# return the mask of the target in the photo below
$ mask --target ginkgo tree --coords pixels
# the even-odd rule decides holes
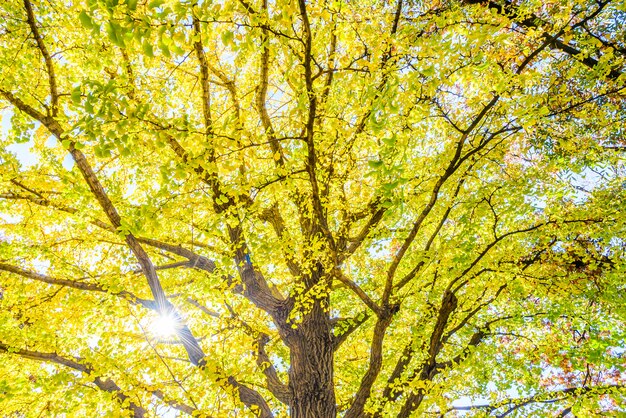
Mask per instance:
[[[184,0],[6,0],[0,3],[0,104],[2,111],[0,195],[0,405],[3,416],[30,416],[387,417],[476,415],[559,416],[625,412],[625,206],[626,6],[623,1],[453,0]]]

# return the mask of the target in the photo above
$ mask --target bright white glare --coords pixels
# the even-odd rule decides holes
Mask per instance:
[[[153,334],[158,337],[165,338],[175,336],[179,323],[175,317],[170,314],[163,314],[165,315],[160,315],[154,318],[150,326],[150,329]]]

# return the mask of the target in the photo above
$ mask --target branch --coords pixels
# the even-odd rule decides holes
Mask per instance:
[[[45,353],[33,351],[17,349],[0,342],[0,352],[18,355],[24,358],[40,361],[56,363],[73,369],[81,372],[88,376],[94,376],[94,368],[82,359],[77,357],[67,357],[61,356],[55,353]],[[258,392],[237,381],[234,377],[230,376],[225,379],[225,384],[237,390],[240,400],[247,406],[254,410],[258,410],[260,418],[272,418],[273,415],[268,405]],[[96,386],[102,390],[113,393],[116,398],[123,406],[128,404],[133,413],[135,418],[142,418],[147,415],[147,411],[143,408],[128,400],[129,398],[116,383],[109,379],[103,380],[101,376],[96,376],[93,381]],[[146,390],[151,394],[162,400],[171,407],[193,416],[197,415],[199,411],[192,407],[181,402],[169,399],[159,390]]]
[[[512,406],[497,417],[503,417],[520,408],[532,403],[554,403],[582,396],[589,395],[606,394],[617,391],[626,389],[626,385],[616,384],[610,385],[575,387],[541,393],[527,397],[515,398],[508,398],[493,404],[485,404],[465,406],[453,407],[446,412],[454,410],[461,411],[468,411],[482,409],[486,409],[491,412],[506,406]]]
[[[423,381],[430,381],[445,368],[451,367],[464,361],[472,352],[472,348],[480,344],[489,333],[489,327],[497,321],[510,318],[498,318],[485,324],[471,336],[467,345],[462,352],[450,360],[440,364],[435,359],[450,336],[460,329],[462,325],[455,328],[451,331],[444,335],[445,328],[451,315],[456,308],[457,303],[456,298],[452,293],[445,293],[442,304],[438,312],[437,320],[430,338],[429,351],[429,358],[423,362],[420,368],[416,370],[408,377],[407,382],[413,381],[416,377]],[[394,401],[404,393],[404,388],[397,385],[393,388],[393,383],[402,375],[411,360],[411,356],[414,350],[411,343],[405,347],[405,351],[396,366],[383,393],[383,402]],[[420,404],[425,394],[423,389],[408,395],[405,403],[402,408],[399,416],[408,417]],[[477,312],[472,311],[462,322],[463,326]],[[374,418],[380,418],[382,413],[382,407],[374,414]],[[496,298],[504,287],[503,285],[498,291],[496,295],[490,302]],[[479,306],[479,308],[485,307],[486,303]]]
[[[509,1],[505,0],[500,4],[495,1],[479,0],[462,0],[467,4],[480,4],[488,7],[489,10],[494,10],[501,15],[511,19],[522,27],[536,29],[540,27],[540,24],[546,24],[537,15],[531,14],[527,17],[519,10],[518,6]],[[576,60],[589,68],[594,69],[600,62],[590,57],[585,56],[577,49],[558,39],[562,33],[556,36],[552,36],[545,31],[542,35],[549,43],[553,47],[567,54]],[[600,2],[600,7],[593,13],[574,26],[573,28],[584,24],[596,16],[609,2]],[[611,69],[607,75],[607,77],[613,80],[617,80],[623,73],[615,69]]]
[[[479,304],[477,308],[471,310],[467,316],[461,320],[459,324],[445,334],[442,334],[453,307],[450,303],[443,302],[439,312],[435,330],[431,336],[431,343],[429,351],[434,354],[429,360],[423,363],[419,372],[415,371],[408,379],[409,383],[418,376],[422,381],[430,380],[445,369],[461,363],[470,355],[474,347],[478,346],[487,336],[492,335],[489,330],[494,323],[512,318],[509,316],[496,318],[482,325],[470,338],[467,344],[460,353],[450,360],[440,363],[436,362],[436,357],[449,338],[468,323],[471,318],[480,310],[495,300],[506,286],[506,284],[500,287],[489,301]],[[423,391],[409,394],[399,416],[409,416],[420,404],[424,395]],[[395,400],[405,391],[400,387],[395,387],[393,391],[389,385],[385,390],[383,400]],[[397,370],[404,362],[405,366],[409,363],[401,357],[394,371],[394,375],[400,376],[404,369]],[[484,269],[477,273],[473,277],[492,270]],[[381,418],[381,409],[374,414],[376,418]],[[530,266],[532,262],[522,267],[525,269]],[[523,317],[531,317],[542,313],[539,313]],[[390,379],[389,384],[394,380]],[[439,336],[435,335],[435,331]]]
[[[437,371],[447,368],[451,367],[464,361],[471,353],[472,349],[480,344],[484,339],[486,337],[491,334],[489,332],[488,326],[484,327],[474,333],[471,337],[466,347],[462,351],[462,352],[450,360],[445,362],[436,364]]]
[[[21,111],[27,114],[33,118],[39,121],[46,121],[49,123],[53,123],[53,119],[49,116],[47,116],[40,112],[17,97],[10,92],[4,89],[0,89],[0,94],[10,103],[15,107]]]
[[[444,344],[457,332],[461,329],[466,326],[469,321],[483,308],[490,305],[492,303],[497,299],[502,291],[506,288],[508,284],[506,283],[500,286],[493,297],[482,303],[480,303],[473,309],[454,327],[443,336],[441,340]],[[480,300],[484,294],[484,292],[479,299]]]
[[[289,406],[291,402],[291,393],[287,385],[284,384],[280,379],[275,368],[270,359],[265,349],[266,344],[269,342],[269,335],[260,332],[257,341],[257,364],[262,370],[266,378],[267,389],[280,401]]]
[[[269,222],[272,226],[277,237],[283,242],[289,242],[289,239],[284,236],[289,232],[286,229],[284,220],[276,202],[271,207],[264,210],[259,214],[259,218],[264,221]],[[295,255],[290,251],[283,251],[283,255],[285,258],[286,263],[289,270],[294,277],[298,277],[302,276],[302,271],[296,260]]]
[[[465,176],[469,170],[468,169],[458,182],[456,187],[451,197],[450,202],[444,213],[427,242],[423,250],[424,253],[428,252],[432,244],[441,230],[453,207],[455,199],[456,199],[465,180]],[[412,270],[393,286],[396,291],[401,289],[415,277],[415,276],[426,263],[426,260],[420,260]]]
[[[398,265],[401,258],[396,256],[393,262],[385,284],[380,304],[381,310],[378,316],[374,329],[370,351],[370,355],[368,368],[362,379],[356,394],[349,408],[346,413],[345,418],[356,418],[362,416],[365,405],[371,394],[371,389],[379,374],[382,366],[383,343],[386,331],[393,319],[394,314],[400,309],[399,305],[389,305],[389,298],[391,294],[393,282],[393,278],[397,265],[393,266],[396,260]],[[398,0],[393,25],[391,31],[392,36],[396,34],[403,6],[402,0]],[[388,64],[392,55],[392,46],[390,45],[388,51],[383,58],[381,64],[382,69]],[[388,77],[386,74],[379,86],[378,92],[380,93],[387,81]],[[363,118],[357,128],[357,132],[364,130],[366,118]],[[372,111],[368,110],[367,118]],[[381,217],[385,213],[379,213]],[[406,246],[410,245],[410,241]]]
[[[333,28],[331,29],[330,40],[330,45],[328,59],[328,72],[324,86],[322,91],[320,103],[323,105],[326,103],[329,96],[334,77],[334,73],[333,69],[335,66],[335,54],[337,50],[337,33],[336,35],[337,23],[333,20]],[[321,119],[319,119],[317,123],[321,123]]]
[[[150,258],[134,235],[129,232],[125,236],[125,240],[138,261],[147,280],[153,296],[157,304],[158,309],[161,314],[172,313],[175,317],[180,318],[180,316],[171,303],[167,300],[156,271]],[[118,230],[121,226],[121,219],[113,205],[86,159],[83,153],[75,148],[73,141],[70,145],[70,152],[75,162],[94,195],[107,215],[112,225]],[[189,356],[190,361],[195,365],[200,365],[203,361],[205,355],[198,342],[189,329],[186,324],[182,323],[180,329],[177,328],[177,333],[183,344]],[[59,140],[62,137],[58,135]]]
[[[17,349],[0,342],[0,353],[6,353],[20,356],[20,357],[37,361],[54,363],[68,367],[78,371],[90,377],[94,376],[94,370],[90,365],[83,363],[81,359],[75,357],[71,358],[61,356],[55,353],[45,353],[27,350]],[[112,393],[121,406],[126,407],[132,411],[134,418],[142,418],[149,413],[142,407],[129,400],[129,396],[113,381],[110,379],[103,380],[100,376],[93,377],[93,383],[100,389],[106,392]]]
[[[337,351],[343,342],[345,342],[349,336],[371,317],[371,313],[369,311],[365,311],[353,318],[345,319],[340,322],[347,322],[348,325],[341,335],[334,335],[333,342],[333,350]],[[339,323],[338,323],[333,327],[336,329]]]
[[[382,93],[389,78],[392,71],[384,71],[381,82],[378,85],[375,93],[371,100],[372,107],[367,110],[358,123],[352,138],[349,142],[353,142],[356,137],[364,131],[368,120],[372,114],[374,105]],[[392,64],[398,60],[396,59],[392,60],[392,56],[393,45],[390,45],[381,60],[380,71],[385,70],[390,63]],[[402,0],[398,0],[396,10],[394,16],[394,20],[391,32],[392,37],[397,31],[400,17],[402,12],[403,2]],[[357,61],[359,59],[354,59],[353,63]],[[350,68],[352,63],[347,67]]]
[[[189,298],[186,298],[186,302],[197,308],[207,315],[216,318],[220,318],[220,314],[219,313],[209,309],[205,306],[201,304],[196,300],[191,297],[187,297]]]
[[[285,305],[287,301],[277,296],[272,292],[263,276],[249,261],[249,252],[239,219],[236,226],[228,225],[229,238],[235,250],[234,260],[243,284],[243,289],[241,293],[257,306],[270,314],[279,328],[286,329]],[[238,206],[234,197],[223,192],[223,188],[216,176],[207,173],[202,167],[198,166],[194,170],[199,174],[203,174],[202,179],[212,188],[214,205],[218,213],[224,213],[227,209]],[[165,134],[170,146],[183,162],[188,163],[190,159],[189,155],[173,136]],[[238,196],[248,204],[252,202],[247,196]],[[208,130],[210,126],[210,119],[206,119],[205,123]],[[214,269],[214,263],[208,260],[211,264]],[[223,203],[218,203],[221,199]]]
[[[189,260],[188,267],[200,269],[212,274],[216,269],[215,262],[181,246],[149,238],[141,237],[137,237],[137,240],[142,243],[180,256]],[[10,192],[8,193],[0,193],[0,199],[26,200],[44,207],[49,207],[74,215],[79,213],[78,209],[61,205],[42,197],[37,197]],[[99,219],[92,218],[90,223],[102,229],[112,233],[118,234],[115,228]],[[232,277],[227,278],[229,285],[232,281]]]
[[[49,276],[23,269],[18,267],[3,263],[0,263],[0,271],[5,271],[33,280],[41,282],[64,287],[68,287],[80,290],[104,293],[109,293],[129,301],[131,303],[140,305],[146,308],[156,310],[156,305],[154,300],[149,300],[140,298],[128,291],[122,291],[114,293],[109,292],[106,288],[98,284],[89,283],[78,281],[62,279],[56,279]]]
[[[269,142],[273,154],[273,158],[277,165],[283,167],[285,164],[285,159],[282,148],[276,136],[266,105],[269,75],[269,56],[270,58],[269,44],[268,29],[266,24],[262,25],[261,48],[261,59],[260,66],[259,83],[256,94],[256,107],[260,117],[262,125]],[[267,0],[263,0],[262,8],[264,16],[262,17],[267,18]],[[251,11],[249,7],[246,8]]]
[[[343,261],[355,252],[369,235],[370,232],[375,229],[382,219],[386,211],[386,208],[382,206],[378,207],[378,200],[374,200],[371,206],[373,210],[371,216],[366,223],[361,229],[355,238],[350,240],[350,244],[345,251],[340,257],[340,261]]]
[[[372,310],[377,316],[383,315],[383,310],[355,283],[347,277],[345,275],[339,268],[335,268],[334,272],[335,276],[340,282],[344,284],[358,296],[368,308]]]
[[[436,362],[436,358],[443,346],[442,337],[450,315],[456,310],[458,302],[454,293],[446,290],[443,296],[435,325],[431,334],[428,349],[428,358],[423,362],[419,373],[414,373],[409,380],[413,380],[417,374],[422,381],[431,380],[437,372]],[[417,408],[423,399],[425,392],[421,388],[418,392],[410,393],[399,413],[398,416],[404,418],[410,416],[411,412]],[[402,389],[397,389],[393,396],[397,397],[402,393]]]
[[[505,233],[497,237],[484,248],[464,270],[449,283],[448,288],[449,289],[460,280],[479,263],[488,252],[502,240],[513,235],[531,232],[549,225],[555,225],[559,223],[585,223],[585,224],[597,222],[604,222],[604,219],[575,219],[573,220],[568,220],[560,221],[550,220],[543,222],[524,228]],[[455,292],[467,283],[467,280],[457,286],[454,290]]]
[[[207,60],[203,45],[200,37],[194,44],[194,49],[201,66],[202,79],[207,81],[207,85],[203,81],[203,97],[206,97],[202,105],[208,107],[205,116],[205,120],[211,121],[210,106],[210,94],[208,82],[209,80],[207,69],[217,76],[223,85],[228,91],[231,97],[235,111],[236,118],[239,128],[242,128],[241,115],[241,107],[238,99],[236,86],[234,80],[229,78],[223,71],[211,64],[210,60]],[[197,36],[201,36],[200,25],[200,20],[194,15],[193,20],[194,31]]]
[[[121,218],[83,153],[75,147],[75,140],[70,140],[68,149],[88,186],[116,231],[121,228]],[[153,264],[151,260],[137,239],[132,233],[128,232],[125,236],[125,241],[138,261],[147,280],[158,309],[160,313],[171,313],[179,319],[180,315],[167,299],[164,292]],[[26,104],[8,92],[0,91],[7,99],[19,109],[36,118],[60,141],[67,140],[65,131],[53,117],[47,117]],[[188,354],[191,364],[200,365],[205,355],[198,342],[186,325],[181,322],[181,327],[177,328],[177,332]]]
[[[397,311],[398,305],[391,309],[386,309],[383,314],[379,316],[374,328],[370,352],[368,368],[362,379],[358,389],[352,402],[343,418],[355,418],[362,417],[365,404],[369,398],[372,387],[377,378],[382,366],[382,354],[383,342],[386,330],[392,320],[393,314]]]
[[[137,237],[137,241],[143,244],[166,251],[173,254],[180,256],[189,260],[188,267],[202,270],[208,273],[214,273],[217,267],[214,261],[181,246],[145,237]],[[78,209],[57,204],[49,200],[32,196],[24,195],[20,195],[13,193],[0,194],[0,198],[26,200],[45,207],[52,207],[58,210],[71,214],[78,214]],[[262,296],[251,295],[255,288],[249,288],[246,294],[242,285],[235,285],[232,290],[237,293],[242,294],[254,302],[252,298],[256,298],[256,302],[257,306],[278,306],[280,302],[275,302],[276,298],[272,299],[268,297]],[[115,234],[116,230],[110,225],[98,219],[92,219],[91,223],[97,227]],[[229,287],[234,285],[234,277],[230,276],[223,276],[223,279]],[[272,297],[271,291],[268,287],[268,294]]]
[[[232,320],[236,321],[243,329],[246,334],[252,337],[256,340],[256,346],[257,352],[256,361],[257,365],[262,371],[266,378],[267,389],[280,401],[287,405],[291,404],[291,393],[287,385],[282,382],[278,376],[277,372],[266,351],[265,347],[269,341],[269,337],[266,333],[258,331],[240,317],[229,304],[225,304],[230,313]]]
[[[387,384],[383,391],[382,397],[383,401],[395,400],[402,392],[395,389],[394,386],[401,377],[404,372],[411,361],[416,348],[414,347],[415,341],[411,339],[404,349],[392,372],[387,381]],[[380,409],[373,415],[376,417],[380,417],[382,412]]]
[[[454,292],[446,291],[443,296],[440,308],[438,312],[437,320],[430,338],[428,353],[430,358],[427,361],[431,367],[436,361],[436,357],[443,346],[443,342],[442,337],[451,314],[455,311],[458,305],[458,301]]]
[[[238,391],[240,401],[242,402],[251,409],[257,411],[259,418],[273,418],[274,416],[268,404],[258,392],[237,381],[234,377],[230,376],[227,380],[228,384]]]
[[[194,43],[194,48],[200,67],[200,79],[202,90],[202,105],[206,134],[209,140],[213,133],[213,123],[211,113],[210,82],[209,78],[208,65],[201,37],[202,33],[200,27],[200,21],[194,14],[193,21],[194,36],[197,38]],[[215,160],[213,144],[209,144],[210,150],[210,162]]]
[[[304,32],[304,37],[303,41],[304,47],[303,61],[306,93],[308,98],[308,113],[305,127],[306,129],[307,159],[306,167],[312,191],[312,205],[316,220],[311,236],[320,231],[326,238],[327,243],[336,251],[336,246],[327,221],[321,200],[319,185],[317,179],[317,164],[318,162],[314,138],[315,120],[317,116],[317,102],[318,98],[313,86],[312,61],[313,63],[312,48],[313,35],[312,33],[305,0],[298,0],[298,4]]]
[[[402,246],[394,256],[387,273],[387,278],[383,295],[383,304],[388,301],[393,289],[393,280],[396,272],[402,259],[418,233],[424,221],[435,205],[439,197],[440,190],[444,184],[456,171],[461,166],[458,163],[461,159],[463,147],[470,133],[475,129],[485,116],[496,104],[500,96],[496,95],[481,110],[474,118],[468,127],[461,136],[455,148],[455,152],[444,172],[439,178],[435,184],[431,193],[429,201],[420,213],[409,234],[404,241]]]
[[[44,207],[51,207],[60,211],[74,215],[79,213],[79,210],[71,207],[67,207],[53,202],[48,199],[43,197],[19,194],[12,192],[0,193],[0,199],[17,200],[26,200]],[[104,230],[114,233],[117,231],[109,224],[98,219],[92,218],[90,223]]]
[[[33,34],[33,36],[44,59],[49,80],[49,84],[51,99],[51,116],[54,117],[58,114],[58,102],[59,96],[57,88],[56,78],[52,59],[37,27],[33,9],[30,0],[24,0],[24,4],[27,14],[27,21]]]

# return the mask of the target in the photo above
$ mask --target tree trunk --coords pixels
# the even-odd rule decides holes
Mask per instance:
[[[292,401],[289,415],[293,418],[336,418],[336,410],[333,373],[333,355],[332,332],[329,321],[328,313],[320,306],[320,301],[316,301],[312,309],[294,331],[290,352],[291,368],[289,372],[289,387],[292,394]]]

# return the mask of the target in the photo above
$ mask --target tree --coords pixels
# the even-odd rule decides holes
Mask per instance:
[[[395,417],[470,414],[537,416],[623,411],[624,381],[624,166],[625,6],[619,1],[444,0],[440,1],[184,1],[90,0],[86,2],[11,0],[0,3],[0,103],[4,106],[0,188],[2,223],[0,239],[0,404],[6,416],[190,416]]]

